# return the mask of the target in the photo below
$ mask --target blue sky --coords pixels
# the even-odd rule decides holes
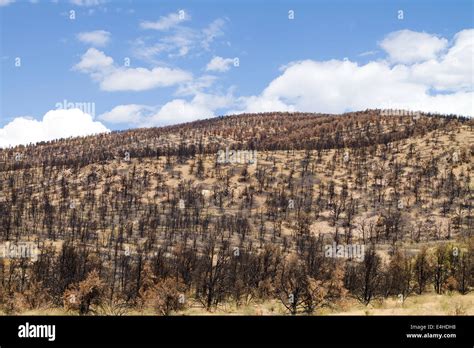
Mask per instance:
[[[0,146],[110,130],[169,124],[236,112],[285,111],[341,112],[372,107],[392,107],[473,115],[473,4],[472,0],[408,1],[347,0],[315,1],[234,1],[138,1],[73,0],[69,1],[22,1],[0,0],[1,39]],[[95,107],[80,112],[57,106],[65,100],[72,103],[86,103]],[[289,10],[294,11],[294,19],[289,19]]]

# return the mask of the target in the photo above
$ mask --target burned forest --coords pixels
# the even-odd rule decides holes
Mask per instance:
[[[348,312],[352,306],[369,307],[390,299],[401,307],[409,299],[427,295],[471,297],[474,284],[474,217],[473,213],[474,123],[470,118],[425,113],[415,116],[391,115],[375,109],[337,115],[293,113],[271,113],[234,115],[157,128],[141,128],[0,149],[0,276],[0,312],[7,314],[40,313],[125,315],[130,314],[170,315],[216,313],[273,314],[311,314]],[[453,304],[446,314],[472,314],[474,308]]]

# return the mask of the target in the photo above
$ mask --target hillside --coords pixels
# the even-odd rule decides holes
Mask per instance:
[[[474,258],[473,180],[474,133],[472,120],[443,115],[385,116],[378,109],[340,115],[271,113],[229,116],[160,128],[139,129],[79,138],[66,139],[0,150],[0,243],[13,245],[0,260],[0,309],[7,313],[20,313],[25,310],[63,307],[71,312],[116,314],[151,308],[162,315],[192,309],[213,311],[228,303],[240,305],[278,301],[288,313],[313,313],[351,299],[367,305],[378,299],[398,298],[402,301],[415,294],[434,293],[440,295],[456,292],[469,297],[473,286]]]

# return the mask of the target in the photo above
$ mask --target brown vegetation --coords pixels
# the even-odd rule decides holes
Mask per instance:
[[[474,147],[473,121],[452,116],[423,115],[419,118],[380,116],[376,109],[339,116],[283,113],[232,116],[161,128],[141,129],[82,138],[70,139],[0,150],[0,243],[32,242],[39,250],[38,258],[0,258],[0,308],[8,314],[46,306],[62,306],[72,313],[88,314],[107,307],[106,313],[120,315],[124,308],[151,308],[164,316],[196,305],[211,312],[230,302],[240,305],[278,299],[290,314],[317,312],[346,298],[355,298],[366,305],[379,298],[396,297],[403,301],[409,296],[426,292],[467,294],[473,287],[473,251],[472,178]],[[258,163],[217,163],[216,153],[227,148],[238,150],[257,150]],[[325,246],[333,245],[362,245],[366,248],[362,261],[351,257],[326,257]]]

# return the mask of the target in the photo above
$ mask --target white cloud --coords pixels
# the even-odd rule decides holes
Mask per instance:
[[[107,56],[101,51],[91,47],[82,57],[80,62],[73,67],[73,69],[89,74],[92,78],[100,83],[100,89],[107,91],[141,91],[159,87],[165,87],[188,81],[192,79],[192,75],[184,70],[178,69],[172,69],[164,67],[157,67],[153,69],[118,67],[113,64],[113,59]]]
[[[70,0],[70,3],[76,5],[76,6],[87,7],[98,6],[105,3],[107,1],[105,0]]]
[[[119,105],[115,107],[110,111],[99,116],[99,119],[112,124],[121,124],[125,123],[133,125],[137,127],[150,127],[181,123],[196,120],[202,118],[211,117],[215,116],[214,112],[209,106],[194,100],[189,101],[185,99],[173,99],[160,107],[156,106],[151,106],[132,104]]]
[[[216,116],[216,111],[231,106],[233,102],[233,97],[230,95],[219,95],[203,93],[198,93],[189,101],[182,99],[175,99],[165,104],[152,116],[148,122],[149,125],[163,125],[189,122],[200,119],[209,118]]]
[[[411,71],[413,81],[419,81],[431,86],[435,89],[453,91],[460,90],[467,91],[472,90],[474,83],[474,28],[461,31],[455,35],[453,44],[449,49],[446,54],[412,66]]]
[[[145,68],[131,68],[127,69],[123,68],[117,69],[102,80],[100,85],[102,90],[109,91],[123,91],[127,90],[136,91],[141,91],[159,87],[168,87],[192,79],[192,75],[189,73],[179,69],[173,69],[156,67],[150,70]]]
[[[162,38],[158,44],[163,47],[163,51],[169,52],[169,58],[186,56],[191,50],[194,46],[198,35],[194,30],[187,28],[179,28],[171,35]]]
[[[89,44],[96,46],[104,46],[109,42],[110,38],[110,32],[102,30],[94,30],[96,31],[82,32],[77,35],[78,40],[84,43]]]
[[[155,57],[164,52],[170,48],[168,46],[161,42],[151,45],[147,44],[143,38],[139,38],[134,40],[132,44],[133,46],[132,50],[135,57],[140,59],[154,64],[158,64],[159,62]]]
[[[164,125],[188,122],[200,119],[209,118],[216,116],[216,111],[232,106],[234,101],[231,94],[221,95],[198,92],[194,96],[190,101],[182,98],[174,99],[160,107],[149,119],[146,123],[149,126]]]
[[[237,100],[242,104],[245,105],[244,109],[236,110],[230,110],[227,114],[236,114],[245,112],[250,113],[255,113],[276,111],[280,111],[282,112],[287,111],[291,112],[297,110],[295,105],[288,105],[286,104],[276,96],[251,96],[249,97],[242,97]]]
[[[212,86],[217,79],[217,77],[213,75],[203,75],[180,85],[178,89],[175,94],[180,96],[184,96],[195,95],[202,92]]]
[[[149,29],[163,31],[168,30],[176,26],[180,23],[185,21],[190,20],[190,16],[183,10],[179,10],[181,11],[177,13],[171,13],[166,16],[162,16],[159,20],[153,22],[151,21],[144,21],[140,23],[141,28],[145,29]]]
[[[0,0],[0,7],[9,5],[10,4],[15,2],[15,0]]]
[[[409,30],[400,30],[389,34],[380,44],[380,45],[388,54],[391,61],[395,63],[403,63],[408,64],[436,58],[437,55],[447,47],[448,43],[446,39],[422,32],[416,32]]]
[[[107,56],[101,51],[94,48],[89,48],[86,52],[81,58],[80,62],[74,66],[74,69],[86,73],[92,73],[103,72],[107,69],[112,68],[114,62],[112,58]]]
[[[144,105],[134,104],[129,104],[125,105],[119,105],[115,107],[110,111],[100,115],[98,118],[106,122],[116,124],[124,123],[133,124],[142,124],[145,120],[145,119],[153,109]]]
[[[5,147],[33,143],[74,136],[82,136],[106,132],[110,131],[102,124],[93,120],[92,116],[83,112],[79,109],[58,109],[48,111],[40,121],[27,117],[18,117],[0,129],[0,147]]]
[[[119,105],[115,107],[110,111],[99,116],[99,119],[111,123],[128,123],[140,127],[164,126],[163,125],[182,123],[216,116],[216,111],[232,106],[234,101],[232,94],[221,95],[198,92],[189,100],[182,98],[177,98],[170,101],[161,106],[150,106],[133,104]]]
[[[203,35],[204,35],[203,39],[201,43],[202,47],[206,49],[207,50],[209,49],[211,44],[216,38],[224,35],[224,33],[223,29],[225,25],[225,21],[223,19],[219,18],[211,22],[209,26],[204,29],[203,30]]]
[[[202,54],[202,49],[209,50],[213,42],[219,37],[224,35],[223,28],[226,20],[218,18],[212,22],[206,27],[200,30],[187,27],[178,24],[172,27],[169,34],[160,38],[157,42],[153,43],[147,42],[150,38],[138,38],[134,43],[133,53],[136,57],[152,63],[157,63],[156,57],[163,54],[167,54],[169,58],[183,57],[195,51],[197,55]]]
[[[224,72],[229,70],[233,63],[233,59],[231,58],[225,58],[218,56],[214,56],[211,60],[207,65],[206,67],[206,71],[211,71]]]
[[[165,104],[150,120],[151,124],[161,125],[179,123],[192,121],[203,118],[214,117],[214,112],[210,109],[208,105],[193,101],[190,102],[183,99],[175,99]]]
[[[293,62],[284,67],[282,74],[269,83],[260,95],[239,98],[241,112],[253,112],[287,110],[292,111],[309,111],[334,113],[371,108],[399,108],[431,112],[452,113],[470,116],[474,115],[473,94],[474,69],[472,60],[474,56],[473,45],[474,29],[459,31],[450,47],[446,47],[445,53],[437,49],[438,55],[433,58],[420,63],[411,65],[399,64],[392,64],[388,61],[373,61],[363,65],[347,60],[312,61],[308,60]],[[433,37],[437,40],[446,40]]]
[[[173,33],[163,37],[157,42],[153,44],[148,44],[144,38],[138,38],[134,43],[133,53],[136,57],[152,63],[159,63],[155,57],[167,53],[169,58],[182,57],[186,56],[192,49],[196,48],[196,43],[199,39],[199,32],[189,28],[180,27],[175,29]]]

